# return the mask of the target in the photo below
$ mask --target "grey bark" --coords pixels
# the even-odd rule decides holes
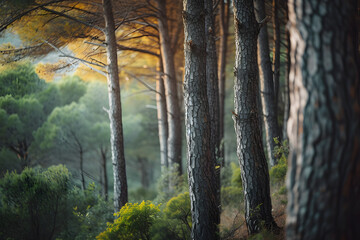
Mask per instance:
[[[156,81],[156,92],[157,90],[156,97],[157,109],[158,129],[160,149],[161,172],[164,173],[165,169],[169,167],[168,160],[167,155],[168,157],[167,149],[168,129],[167,112],[166,107],[166,103],[165,90],[163,76],[162,71],[163,73],[162,61],[159,57],[159,66],[158,73]]]
[[[289,1],[289,7],[291,51],[290,90],[291,105],[288,129],[290,149],[287,186],[288,190],[288,201],[286,234],[288,239],[360,239],[359,221],[360,217],[360,163],[359,139],[360,127],[360,85],[359,72],[360,68],[355,17],[357,9],[356,1],[329,1],[325,2],[310,0]]]
[[[209,108],[207,97],[206,68],[206,49],[205,26],[205,15],[204,0],[184,0],[183,5],[183,15],[185,39],[184,49],[185,57],[185,72],[184,91],[185,115],[187,147],[189,194],[190,194],[192,218],[192,231],[191,235],[192,239],[217,239],[217,220],[218,212],[216,196],[215,177],[215,165],[213,160],[214,154],[211,147],[211,134]]]
[[[218,80],[217,63],[217,59],[215,37],[215,27],[213,9],[213,0],[204,0],[206,13],[205,18],[205,27],[206,49],[206,72],[207,92],[207,96],[209,108],[211,134],[210,139],[210,145],[213,155],[214,166],[216,166],[215,178],[216,194],[217,202],[216,204],[219,208],[217,212],[218,213],[216,225],[220,224],[220,207],[221,203],[220,190],[220,169],[221,163],[219,158],[220,136],[220,124],[219,119],[220,115],[219,110],[219,93]]]
[[[165,91],[167,108],[168,128],[168,141],[167,139],[168,147],[168,160],[171,164],[168,166],[173,167],[174,164],[177,164],[178,169],[175,169],[181,176],[182,172],[182,132],[181,113],[179,103],[178,92],[177,87],[177,83],[175,71],[174,54],[171,48],[171,43],[169,33],[168,22],[168,18],[166,10],[166,0],[157,0],[159,11],[159,19],[158,26],[159,24],[160,45],[162,60],[164,71],[164,75]]]
[[[245,216],[247,226],[249,234],[253,234],[259,232],[263,227],[276,231],[277,227],[271,214],[272,207],[271,203],[268,167],[263,148],[258,114],[257,99],[258,86],[257,49],[257,41],[259,29],[259,25],[255,19],[254,8],[254,4],[252,0],[234,0],[234,15],[235,35],[236,51],[235,68],[234,101],[235,109],[233,114],[234,126],[237,137],[237,153],[241,170],[241,176],[244,190]]]
[[[218,66],[219,82],[219,123],[220,127],[219,132],[219,138],[221,145],[219,151],[219,155],[221,159],[221,165],[224,166],[225,159],[224,150],[225,152],[224,145],[224,125],[225,93],[226,71],[227,46],[230,14],[229,9],[230,4],[229,1],[220,0],[220,14],[219,18],[220,24],[220,33],[219,56],[219,62]]]
[[[122,206],[126,204],[128,200],[128,196],[126,172],[126,166],[124,153],[123,138],[122,115],[120,90],[118,68],[116,43],[114,19],[112,11],[112,5],[111,0],[103,0],[103,5],[105,24],[105,34],[107,53],[107,78],[109,98],[109,112],[111,140],[111,146],[114,181],[114,208],[115,212],[118,212]]]
[[[273,139],[280,136],[276,112],[277,107],[276,105],[274,88],[272,66],[270,59],[270,54],[268,37],[268,33],[266,24],[261,27],[258,38],[258,47],[260,78],[260,86],[262,109],[265,130],[266,136],[266,145],[268,154],[269,162],[271,167],[277,164],[277,161],[273,153],[274,147],[276,146]],[[265,8],[265,4],[264,0],[254,0],[255,14],[258,22],[263,21],[266,17]]]

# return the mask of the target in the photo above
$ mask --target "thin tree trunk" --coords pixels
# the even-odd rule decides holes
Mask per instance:
[[[209,240],[218,238],[217,222],[218,212],[216,196],[214,155],[211,146],[211,136],[209,108],[207,97],[206,70],[205,13],[204,0],[184,0],[183,4],[183,15],[185,39],[184,49],[185,57],[185,72],[184,91],[185,111],[186,133],[188,150],[187,154],[188,162],[188,172],[189,192],[191,201],[192,223],[192,231],[191,235],[192,239],[205,239]]]
[[[254,4],[252,0],[234,0],[234,16],[236,53],[235,72],[234,101],[235,109],[233,115],[235,131],[237,136],[237,153],[239,160],[244,191],[245,215],[248,230],[250,235],[258,232],[264,227],[268,229],[278,230],[271,214],[272,207],[271,203],[268,167],[263,148],[258,113],[257,97],[258,85],[257,50],[257,41],[259,29],[259,25],[255,19],[254,8]]]
[[[165,169],[169,167],[168,158],[167,159],[168,154],[167,147],[168,131],[167,112],[166,107],[165,86],[164,88],[163,72],[162,61],[160,57],[159,60],[159,66],[157,71],[158,71],[156,82],[156,87],[157,95],[156,93],[157,113],[158,125],[158,129],[160,148],[161,173],[163,174],[165,171]]]
[[[126,173],[126,166],[124,154],[122,118],[121,101],[119,80],[116,45],[115,28],[114,19],[112,11],[112,5],[111,0],[103,0],[104,17],[106,25],[105,28],[105,35],[107,46],[107,70],[108,72],[107,77],[109,97],[109,117],[110,121],[111,143],[112,160],[114,179],[114,208],[115,212],[118,212],[122,206],[126,204],[128,200],[127,180]]]
[[[81,147],[81,145],[79,150],[80,162],[80,172],[81,178],[82,190],[84,191],[86,188],[84,175],[83,164],[83,151]]]
[[[270,54],[268,36],[267,28],[266,24],[261,27],[258,38],[258,48],[260,72],[260,88],[262,104],[264,124],[266,135],[266,143],[269,161],[271,167],[277,164],[277,160],[274,156],[273,152],[275,145],[274,138],[279,137],[280,135],[277,119],[276,112],[277,105],[276,105],[274,89],[272,67],[270,59]],[[266,16],[265,9],[265,4],[264,0],[254,0],[255,14],[258,22],[265,21]]]
[[[286,65],[285,84],[285,93],[284,110],[283,129],[282,138],[283,140],[287,140],[288,139],[287,130],[287,123],[289,118],[290,110],[290,104],[291,106],[290,98],[289,79],[290,65],[291,67],[290,56],[290,37],[289,32],[287,29],[286,31],[287,50],[286,57]],[[288,19],[288,16],[285,18]],[[287,13],[287,8],[286,11]]]
[[[104,193],[105,201],[108,201],[108,184],[107,167],[107,149],[103,148],[101,148],[102,165],[103,172],[104,188]]]
[[[229,8],[230,4],[228,0],[225,4],[225,0],[220,0],[220,34],[219,57],[218,71],[219,77],[219,118],[219,139],[221,145],[219,151],[219,155],[221,159],[221,165],[224,166],[225,159],[224,138],[224,118],[225,112],[224,114],[225,104],[225,94],[226,72],[227,44],[228,39],[229,17],[230,17]]]
[[[220,131],[219,112],[219,90],[218,83],[217,60],[216,50],[215,35],[215,27],[213,11],[213,0],[204,0],[206,13],[205,18],[205,27],[206,49],[206,71],[207,93],[207,97],[209,106],[210,124],[211,133],[210,140],[210,146],[214,156],[213,155],[214,166],[216,166],[216,183],[215,181],[217,202],[216,206],[218,206],[219,210],[217,211],[218,215],[216,225],[220,224],[220,208],[221,203],[220,194],[220,169],[221,163],[219,157],[219,152],[220,142],[219,135]]]
[[[288,128],[290,147],[288,181],[287,239],[360,239],[359,221],[360,217],[360,152],[359,148],[360,118],[360,82],[359,71],[360,67],[356,41],[357,27],[355,19],[357,9],[356,1],[329,1],[325,3],[312,0],[298,0],[289,2],[289,8],[291,51],[290,87],[291,107]]]
[[[159,26],[160,44],[162,60],[164,71],[164,78],[167,109],[168,127],[168,141],[167,139],[168,147],[167,149],[168,153],[168,160],[171,164],[170,165],[172,168],[174,164],[178,164],[177,169],[173,169],[181,175],[182,173],[182,132],[181,113],[180,109],[179,102],[175,69],[174,56],[173,52],[171,48],[171,43],[169,35],[168,22],[167,24],[168,18],[166,11],[166,0],[157,0],[159,11],[160,12],[159,19]]]
[[[273,0],[273,26],[274,32],[273,36],[274,38],[273,55],[273,59],[274,67],[273,72],[274,78],[274,92],[275,116],[277,117],[278,110],[279,94],[280,71],[280,51],[281,37],[279,15],[280,7],[279,0]]]

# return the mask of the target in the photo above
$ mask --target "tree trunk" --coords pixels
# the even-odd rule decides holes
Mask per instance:
[[[83,151],[81,145],[79,150],[80,164],[80,172],[81,178],[82,190],[84,191],[86,188],[84,175],[83,164]]]
[[[274,40],[273,53],[273,62],[274,66],[273,70],[274,88],[274,95],[275,113],[276,119],[277,121],[278,108],[279,96],[279,92],[280,70],[280,45],[281,41],[280,34],[281,36],[280,27],[279,15],[280,7],[279,0],[273,0],[273,28],[274,32],[273,36]]]
[[[205,26],[206,48],[206,70],[207,92],[207,97],[209,106],[210,124],[211,133],[210,140],[210,146],[212,151],[214,155],[213,157],[214,165],[217,169],[215,173],[216,180],[215,184],[216,188],[216,192],[217,202],[216,206],[219,208],[218,213],[220,212],[221,199],[220,198],[220,169],[221,163],[219,157],[219,152],[220,142],[219,135],[220,131],[219,112],[219,90],[218,83],[217,60],[216,52],[215,33],[215,27],[213,11],[213,0],[204,0],[206,13],[205,18]],[[220,224],[220,214],[218,214],[216,225]]]
[[[291,67],[290,58],[290,37],[289,32],[290,31],[286,30],[286,40],[287,44],[286,55],[286,64],[285,83],[285,93],[284,110],[283,129],[282,138],[283,140],[287,140],[288,139],[287,130],[287,123],[289,118],[290,110],[290,104],[291,106],[290,98],[289,79],[290,65]],[[286,19],[288,19],[288,15],[287,13],[288,11],[286,7]]]
[[[259,29],[259,25],[255,18],[253,1],[249,0],[234,0],[234,15],[236,54],[235,71],[234,102],[235,108],[233,117],[235,130],[237,137],[237,153],[239,160],[244,191],[245,211],[245,216],[249,235],[258,232],[264,227],[268,229],[278,229],[271,214],[272,207],[271,204],[268,167],[263,148],[258,113],[257,101],[258,81],[257,54],[257,41]]]
[[[156,92],[157,90],[156,97],[157,109],[158,129],[160,149],[161,172],[162,174],[166,171],[164,170],[169,167],[168,163],[168,159],[167,157],[168,155],[167,150],[168,128],[167,116],[166,103],[165,90],[163,76],[163,72],[162,61],[159,57],[159,67],[156,82]]]
[[[113,17],[111,0],[103,0],[104,17],[106,25],[105,28],[105,35],[107,46],[107,70],[108,72],[107,77],[109,97],[109,117],[110,121],[111,143],[112,160],[114,177],[114,208],[115,212],[118,212],[122,206],[126,204],[128,200],[128,196],[126,172],[126,166],[124,154],[122,118],[121,101],[119,79],[117,57],[116,43],[115,30],[114,17]]]
[[[260,88],[262,104],[262,110],[266,135],[266,143],[269,161],[271,167],[277,164],[277,160],[274,156],[273,151],[275,146],[274,138],[278,137],[280,136],[276,113],[276,109],[274,89],[272,67],[270,59],[270,54],[268,36],[267,28],[266,24],[261,27],[258,38],[258,49],[260,72]],[[255,0],[254,2],[256,11],[255,12],[257,21],[263,21],[266,17],[265,8],[265,4],[264,0]]]
[[[218,238],[217,224],[218,210],[216,197],[215,174],[214,153],[211,147],[211,136],[209,108],[207,97],[206,76],[206,59],[205,24],[205,15],[204,0],[184,0],[183,5],[184,10],[183,15],[185,39],[185,71],[184,92],[187,147],[189,192],[191,201],[192,223],[192,231],[191,235],[192,239],[205,239],[209,240]]]
[[[288,128],[290,147],[288,182],[287,239],[360,239],[360,229],[358,224],[360,217],[360,206],[358,202],[360,198],[360,153],[359,149],[360,117],[360,100],[359,55],[357,50],[355,17],[357,9],[356,1],[329,1],[325,3],[312,0],[289,1],[289,8],[291,51],[290,89],[291,107]]]
[[[164,71],[164,76],[165,90],[167,111],[168,125],[168,141],[167,139],[168,147],[168,160],[171,164],[170,165],[172,168],[174,164],[178,164],[177,169],[173,169],[181,175],[182,173],[182,132],[181,113],[179,103],[175,70],[174,56],[173,52],[171,48],[171,43],[169,35],[168,22],[167,24],[168,18],[166,11],[166,0],[157,0],[159,11],[160,12],[159,19],[159,25],[160,45],[162,60]]]
[[[107,167],[107,149],[106,149],[102,147],[100,150],[101,150],[101,157],[102,163],[101,163],[103,171],[101,172],[103,172],[104,188],[104,195],[105,201],[108,201],[108,184]]]
[[[230,4],[228,0],[225,4],[225,0],[220,0],[220,34],[219,57],[218,71],[219,77],[219,118],[219,140],[221,145],[219,151],[219,155],[221,159],[221,165],[224,166],[225,159],[224,148],[224,125],[225,93],[226,71],[227,46],[228,35],[229,21],[229,15],[230,17],[229,8]]]

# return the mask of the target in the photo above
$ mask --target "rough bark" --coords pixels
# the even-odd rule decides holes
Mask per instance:
[[[120,90],[118,69],[116,44],[114,19],[112,11],[112,5],[111,0],[103,0],[103,4],[105,24],[105,33],[107,53],[107,77],[109,100],[109,111],[111,143],[112,160],[114,179],[114,208],[115,212],[118,212],[122,206],[126,204],[128,200],[128,196],[126,172],[126,166],[124,153],[123,138],[122,115]]]
[[[190,194],[192,218],[192,231],[191,235],[192,239],[217,239],[217,224],[218,209],[216,205],[215,166],[213,159],[214,155],[211,146],[211,134],[209,109],[207,97],[206,76],[206,58],[205,17],[204,0],[184,0],[183,5],[184,10],[183,15],[185,39],[184,49],[185,57],[185,72],[184,91],[185,115],[187,147],[189,194]]]
[[[168,159],[167,157],[168,155],[167,150],[168,128],[167,116],[166,103],[165,90],[163,76],[162,60],[159,57],[159,66],[158,73],[156,81],[156,92],[157,90],[156,97],[157,109],[158,129],[160,149],[161,172],[162,173],[164,173],[165,169],[169,167],[168,163]]]
[[[180,175],[182,174],[182,131],[181,114],[178,95],[176,76],[175,71],[174,54],[171,48],[171,44],[168,26],[168,17],[166,11],[166,0],[157,0],[159,11],[159,19],[158,26],[159,24],[160,46],[163,66],[164,72],[164,79],[167,111],[168,125],[168,141],[167,139],[168,147],[168,161],[171,163],[170,168],[176,163],[178,168],[177,170]]]
[[[222,166],[224,166],[225,158],[224,151],[224,119],[225,97],[225,92],[226,72],[227,44],[228,39],[229,19],[230,16],[229,9],[230,4],[229,1],[220,0],[220,18],[219,16],[220,24],[220,33],[219,56],[218,72],[219,76],[219,116],[219,138],[221,145],[219,151],[219,155],[221,159]]]
[[[235,109],[233,114],[234,126],[237,137],[237,153],[239,160],[244,191],[245,213],[246,222],[249,234],[257,233],[264,227],[268,229],[278,229],[271,214],[271,203],[268,167],[263,148],[258,113],[257,100],[258,84],[257,51],[257,40],[259,29],[259,25],[255,19],[254,8],[254,4],[252,0],[234,0],[234,15],[235,35],[236,51],[235,68],[234,101]]]
[[[312,0],[298,0],[289,2],[289,8],[291,51],[290,88],[291,107],[288,128],[290,147],[288,183],[287,239],[360,239],[360,229],[358,224],[360,217],[360,206],[358,202],[360,198],[360,137],[360,102],[359,55],[357,50],[355,17],[357,8],[356,1],[332,1],[324,2]]]
[[[206,13],[205,18],[205,27],[206,49],[206,71],[207,93],[208,103],[209,107],[210,123],[211,134],[210,139],[210,145],[213,155],[214,166],[216,166],[216,180],[215,184],[216,188],[217,205],[219,209],[218,213],[220,213],[220,207],[221,203],[220,194],[220,170],[221,162],[219,153],[220,141],[219,135],[220,131],[219,112],[219,93],[218,80],[217,63],[217,59],[215,37],[215,27],[213,11],[213,0],[204,0]],[[220,214],[218,214],[216,225],[220,224]]]
[[[277,119],[276,111],[277,105],[276,106],[273,78],[272,65],[270,59],[270,54],[268,37],[268,33],[266,24],[261,27],[258,37],[258,47],[260,78],[260,87],[263,118],[266,136],[266,144],[268,155],[269,162],[271,167],[277,164],[277,160],[274,156],[273,151],[275,146],[274,138],[279,137],[280,135]],[[258,22],[265,21],[266,17],[265,8],[265,4],[264,0],[254,0],[255,12],[256,17]]]

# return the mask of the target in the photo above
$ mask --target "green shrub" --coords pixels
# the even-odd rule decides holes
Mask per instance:
[[[85,192],[72,185],[71,176],[64,165],[50,167],[47,169],[36,168],[38,169],[26,168],[20,175],[15,172],[6,174],[0,181],[0,239],[58,239],[67,240],[94,239],[98,234],[106,229],[106,222],[112,220],[112,206],[99,197],[94,184],[90,184]]]
[[[14,173],[6,173],[3,179],[0,180],[0,239],[52,239],[59,231],[63,226],[63,213],[66,212],[66,198],[68,192],[69,178],[69,173],[65,166],[60,165],[51,167],[43,171],[39,169],[25,168],[21,174]]]
[[[232,173],[231,182],[232,186],[241,188],[242,186],[241,172],[240,167],[236,164],[232,162],[231,165]]]
[[[274,155],[278,162],[278,164],[272,167],[269,173],[271,181],[276,183],[283,182],[284,182],[286,176],[287,168],[287,158],[289,151],[289,149],[288,144],[286,140],[280,143],[280,141],[276,138],[274,138],[274,140],[277,145],[274,149]]]
[[[242,185],[241,172],[240,168],[237,164],[232,162],[230,165],[231,173],[231,179],[230,184],[231,185],[227,186],[226,185],[221,188],[221,202],[223,206],[226,206],[237,207],[242,199],[243,199],[243,192]]]
[[[163,210],[162,215],[151,228],[151,239],[157,240],[166,239],[178,239],[185,240],[190,239],[192,221],[191,218],[191,209],[189,193],[185,192],[180,194],[177,196],[170,199],[167,203]]]
[[[121,208],[119,212],[113,215],[117,217],[113,223],[108,223],[108,226],[106,230],[98,235],[95,239],[102,240],[122,240],[120,239],[129,240],[139,240],[150,239],[150,228],[154,222],[157,218],[160,212],[159,205],[153,205],[150,201],[144,202],[140,203],[141,204],[135,203],[128,203]]]

